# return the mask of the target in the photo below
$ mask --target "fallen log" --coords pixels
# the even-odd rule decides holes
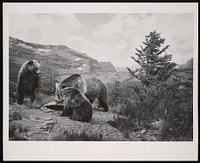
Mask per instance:
[[[50,102],[44,105],[46,107],[50,109],[58,111],[62,111],[64,106],[63,103],[58,103],[54,101],[52,102]]]

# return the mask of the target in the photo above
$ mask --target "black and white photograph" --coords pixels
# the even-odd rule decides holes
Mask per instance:
[[[30,3],[14,4],[4,4],[4,49],[3,53],[4,61],[4,82],[7,83],[4,89],[4,132],[4,141],[9,144],[5,148],[13,152],[18,149],[19,155],[10,153],[10,158],[8,153],[3,156],[12,159],[16,158],[20,159],[23,152],[27,153],[22,146],[34,147],[37,153],[42,150],[41,144],[37,149],[37,144],[45,143],[46,149],[57,142],[56,149],[61,145],[61,151],[54,149],[58,155],[73,151],[73,155],[59,156],[59,159],[68,160],[87,158],[100,158],[101,153],[91,156],[80,154],[80,149],[89,151],[96,143],[98,152],[108,144],[107,150],[112,150],[117,155],[109,157],[123,160],[128,154],[132,155],[126,159],[154,159],[156,155],[154,150],[159,151],[164,148],[163,152],[167,150],[176,151],[175,145],[179,144],[184,154],[183,159],[197,158],[197,132],[198,126],[197,105],[197,68],[198,64],[197,37],[197,4],[193,3],[183,4],[179,3],[157,4],[118,3],[114,4],[105,3],[93,4],[88,3],[80,4],[67,3],[61,4]],[[142,153],[143,148],[145,152],[152,150],[152,156]],[[171,154],[181,160],[180,149],[177,154]],[[170,153],[158,156],[170,159]],[[109,152],[100,159],[108,159],[110,151]],[[27,155],[23,159],[29,159],[33,151]],[[48,160],[55,157],[50,153]],[[169,143],[169,148],[161,146]],[[18,142],[22,144],[20,151]],[[119,154],[128,150],[127,154]],[[75,143],[80,143],[81,148]],[[144,158],[139,157],[144,154]],[[160,149],[156,148],[158,144]],[[45,158],[41,156],[37,158]]]

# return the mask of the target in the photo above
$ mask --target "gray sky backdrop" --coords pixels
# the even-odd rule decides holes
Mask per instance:
[[[146,35],[155,30],[161,34],[161,37],[165,38],[165,45],[170,45],[170,46],[167,52],[173,55],[171,60],[179,64],[184,63],[193,56],[194,32],[194,19],[193,14],[187,13],[153,13],[155,14],[147,13],[138,13],[123,14],[101,13],[59,14],[54,13],[44,14],[39,13],[35,14],[25,13],[27,14],[9,14],[9,35],[28,42],[47,44],[60,44],[65,45],[77,51],[85,53],[98,61],[110,61],[116,66],[124,67],[138,65],[129,57],[134,56],[136,51],[135,48],[140,48],[140,46],[145,39],[145,35]]]

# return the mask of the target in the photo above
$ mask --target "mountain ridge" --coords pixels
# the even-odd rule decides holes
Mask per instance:
[[[116,72],[116,70],[112,63],[110,62],[102,61],[100,62],[99,63],[99,64],[101,68],[104,72]]]
[[[64,74],[68,74],[81,73],[79,74],[90,73],[88,74],[99,72],[105,72],[103,71],[109,72],[109,70],[113,72],[114,67],[111,62],[108,67],[107,65],[107,70],[103,69],[102,68],[97,60],[89,56],[85,53],[82,53],[68,47],[69,46],[63,45],[46,45],[35,43],[27,42],[10,36],[9,39],[9,63],[10,67],[9,72],[11,74],[10,78],[13,79],[10,81],[16,82],[17,74],[21,66],[24,62],[28,60],[33,59],[44,62],[49,62],[51,66],[56,69],[60,75]]]
[[[184,63],[178,66],[178,69],[193,69],[193,56],[192,58],[186,61],[186,63]]]

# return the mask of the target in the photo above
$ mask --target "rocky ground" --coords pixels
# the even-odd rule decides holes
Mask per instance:
[[[61,111],[57,110],[53,110],[48,108],[44,106],[37,109],[33,108],[23,105],[14,104],[9,106],[9,140],[19,140],[42,141],[73,141],[84,140],[101,141],[99,140],[106,141],[157,141],[157,138],[155,137],[156,131],[155,132],[143,130],[129,133],[129,136],[125,135],[116,128],[112,126],[110,122],[114,122],[114,117],[118,114],[111,111],[107,112],[103,112],[94,108],[92,120],[90,122],[86,123],[72,120],[67,117],[61,117],[60,115]],[[154,126],[158,126],[156,130],[159,132],[159,128],[158,121]]]

